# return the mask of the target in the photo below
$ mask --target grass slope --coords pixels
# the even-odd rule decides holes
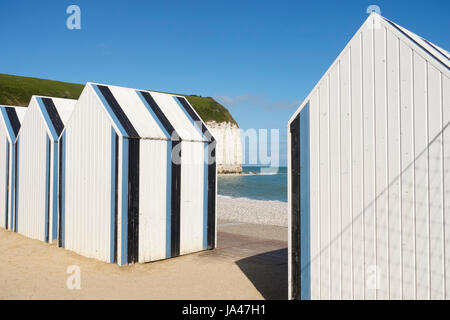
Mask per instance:
[[[36,78],[26,77],[4,74],[0,74],[0,104],[4,105],[27,106],[30,100],[32,95],[38,95],[74,99],[78,99],[85,85]],[[211,121],[222,122],[229,122],[237,124],[227,109],[222,105],[210,97],[203,97],[195,95],[184,95],[205,122]]]

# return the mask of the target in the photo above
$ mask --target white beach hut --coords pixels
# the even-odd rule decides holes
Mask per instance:
[[[304,101],[288,123],[289,181],[289,297],[294,299],[450,299],[450,65],[448,52],[373,12]]]
[[[215,212],[216,188],[215,141],[202,121],[184,97],[161,93],[88,83],[85,87],[62,136],[62,156],[63,168],[61,192],[61,231],[60,246],[85,256],[122,265],[129,263],[153,261],[213,248],[216,242],[216,219]]]
[[[27,108],[22,107],[4,106],[0,106],[0,149],[2,153],[2,157],[0,157],[0,225],[6,229],[13,229],[13,218],[12,220],[14,209],[14,195],[16,172],[15,168],[16,164],[16,138],[25,114]]]
[[[33,96],[31,100],[17,138],[17,174],[15,223],[14,227],[15,231],[31,238],[49,242],[57,239],[59,163],[59,139],[62,131],[74,107],[76,100],[46,97]]]

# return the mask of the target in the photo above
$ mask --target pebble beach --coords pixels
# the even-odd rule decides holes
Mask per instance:
[[[287,227],[288,223],[287,207],[287,203],[279,201],[259,200],[244,198],[236,198],[218,195],[217,198],[217,218],[223,220],[241,222],[247,223],[269,225]]]

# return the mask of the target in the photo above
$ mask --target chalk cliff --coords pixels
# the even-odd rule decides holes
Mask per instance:
[[[224,122],[208,121],[207,125],[217,142],[216,151],[217,170],[219,174],[222,173],[242,173],[242,147],[241,143],[240,130],[236,123]]]

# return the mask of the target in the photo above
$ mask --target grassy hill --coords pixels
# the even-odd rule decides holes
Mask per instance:
[[[26,77],[4,74],[0,74],[0,104],[6,105],[27,106],[32,95],[38,95],[65,98],[74,99],[78,99],[85,85],[43,79]],[[222,105],[210,97],[203,97],[195,95],[184,95],[204,121],[229,122],[237,124],[227,109]]]

